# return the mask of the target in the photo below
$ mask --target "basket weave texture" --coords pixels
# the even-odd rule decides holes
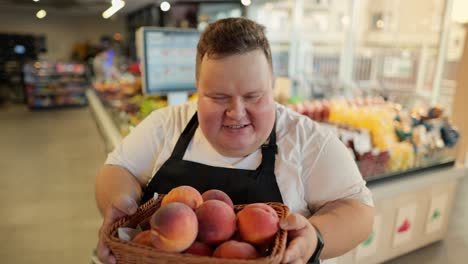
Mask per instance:
[[[145,264],[164,263],[211,264],[276,264],[280,263],[286,247],[287,237],[287,232],[280,229],[276,235],[269,249],[269,253],[267,256],[251,260],[246,260],[226,259],[188,254],[162,252],[150,247],[119,239],[117,233],[119,227],[130,227],[134,228],[139,224],[147,221],[160,206],[161,201],[164,195],[160,195],[156,200],[152,199],[139,207],[136,213],[130,216],[126,216],[120,219],[104,231],[104,242],[110,249],[116,258],[118,264]],[[280,203],[265,203],[272,207],[277,213],[280,219],[285,218],[289,212],[288,207]],[[235,205],[235,212],[240,211],[246,205]]]

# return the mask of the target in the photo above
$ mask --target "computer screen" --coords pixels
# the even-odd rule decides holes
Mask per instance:
[[[15,45],[14,49],[14,53],[19,54],[17,55],[21,55],[25,54],[26,50],[25,46],[23,45]]]
[[[172,92],[196,91],[195,82],[196,48],[200,34],[197,30],[187,30],[147,27],[139,29],[137,39],[140,38],[142,51],[140,54],[143,78],[143,91],[147,94],[166,94]]]

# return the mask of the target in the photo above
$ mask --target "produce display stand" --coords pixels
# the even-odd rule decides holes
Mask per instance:
[[[113,150],[115,146],[117,146],[122,139],[122,137],[117,127],[107,111],[102,103],[96,94],[94,90],[90,89],[86,91],[86,96],[88,100],[90,107],[91,111],[93,114],[97,125],[105,141],[107,151]]]
[[[405,254],[440,240],[446,237],[458,182],[464,177],[468,175],[468,169],[454,166],[434,167],[423,171],[409,172],[403,177],[393,177],[386,180],[367,184],[373,195],[375,206],[375,220],[374,229],[370,237],[355,249],[336,259],[336,264],[353,264],[380,263]]]

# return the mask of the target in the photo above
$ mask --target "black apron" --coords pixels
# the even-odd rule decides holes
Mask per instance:
[[[256,170],[250,170],[216,167],[190,161],[183,160],[184,154],[198,126],[198,120],[196,112],[180,136],[170,157],[155,174],[152,179],[144,190],[142,200],[142,204],[152,198],[155,192],[165,194],[174,188],[183,185],[188,185],[193,187],[202,193],[210,189],[218,189],[227,193],[232,200],[234,204],[244,204],[260,202],[282,202],[282,197],[278,187],[274,172],[275,162],[275,156],[277,152],[275,125],[269,137],[269,143],[261,145],[262,151],[262,161]]]

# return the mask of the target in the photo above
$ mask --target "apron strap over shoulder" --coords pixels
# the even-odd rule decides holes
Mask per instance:
[[[197,112],[195,112],[191,119],[185,128],[178,140],[171,155],[171,158],[176,158],[174,159],[182,160],[186,150],[198,126],[198,123]]]
[[[267,144],[263,144],[261,147],[262,151],[262,163],[261,165],[265,171],[269,172],[274,173],[275,163],[275,156],[278,152],[278,148],[276,142],[276,122],[275,122]]]

